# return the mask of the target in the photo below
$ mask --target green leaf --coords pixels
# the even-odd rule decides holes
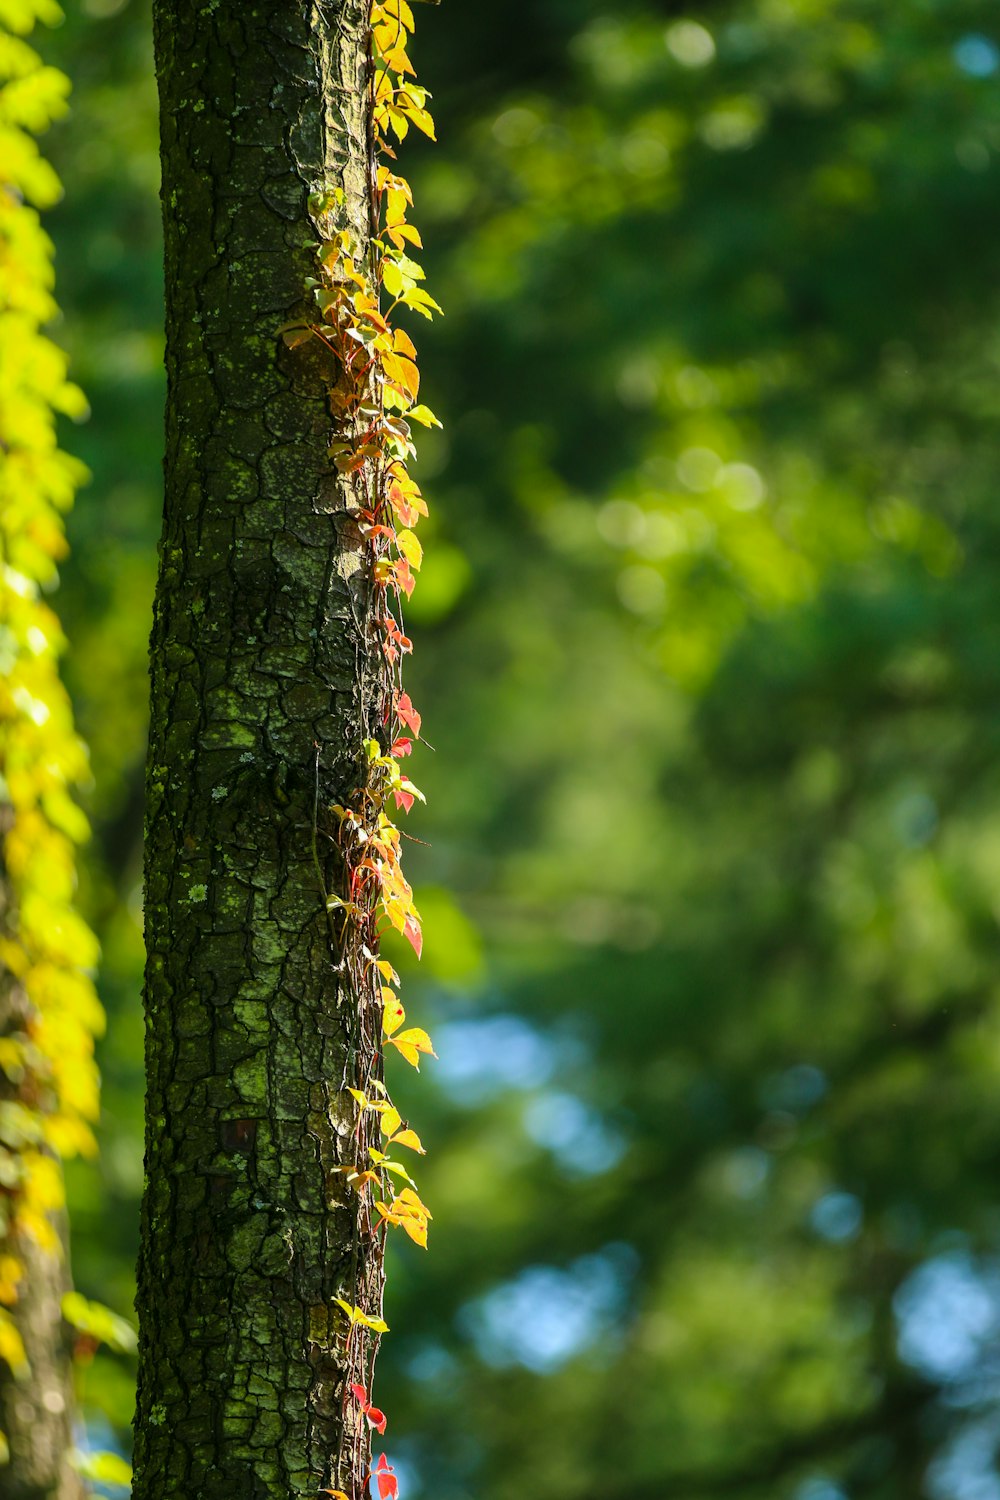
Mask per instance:
[[[388,1325],[380,1318],[373,1318],[367,1315],[359,1308],[338,1297],[333,1300],[345,1312],[351,1324],[364,1326],[376,1332],[384,1333],[389,1331]]]
[[[426,405],[418,404],[409,408],[406,414],[409,420],[415,420],[425,426],[442,428],[442,423]]]

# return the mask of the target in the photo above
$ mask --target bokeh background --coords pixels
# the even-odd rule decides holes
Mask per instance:
[[[432,744],[413,771],[430,798],[409,857],[428,931],[424,963],[406,974],[407,1006],[433,1033],[441,1060],[398,1086],[430,1151],[419,1178],[435,1214],[430,1254],[395,1244],[379,1388],[406,1500],[917,1500],[999,1500],[1000,1388],[1000,16],[990,0],[737,0],[694,7],[650,0],[447,0],[417,9],[416,60],[434,99],[441,144],[405,143],[431,286],[447,317],[417,328],[426,393],[447,427],[424,438],[417,472],[432,505],[426,566],[409,615],[418,646],[408,680]],[[70,1167],[75,1273],[81,1291],[130,1312],[141,1172],[140,852],[148,629],[159,525],[162,380],[156,113],[147,0],[69,0],[66,24],[41,44],[74,81],[73,113],[44,142],[67,191],[47,223],[58,245],[59,337],[92,404],[90,421],[63,434],[94,475],[73,513],[59,605],[72,645],[65,667],[94,764],[83,900],[102,941],[104,1115],[100,1164]],[[95,1445],[128,1444],[133,1372],[125,1359],[98,1355],[83,1392]]]

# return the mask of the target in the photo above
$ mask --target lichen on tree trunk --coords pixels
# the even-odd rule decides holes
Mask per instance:
[[[364,245],[370,227],[371,167],[366,99],[368,5],[357,0],[158,0],[154,16],[161,101],[168,387],[165,516],[151,650],[152,699],[146,850],[147,1170],[139,1273],[140,1363],[136,1432],[136,1500],[292,1500],[332,1483],[360,1496],[362,1474],[335,1473],[344,1420],[343,1320],[330,1307],[337,1294],[372,1306],[380,1273],[357,1246],[354,1202],[332,1171],[351,1132],[341,1093],[359,1004],[341,972],[322,897],[342,876],[324,822],[329,804],[347,801],[362,775],[358,759],[376,704],[366,571],[350,493],[326,456],[332,430],[325,388],[335,371],[322,350],[286,350],[277,330],[307,309],[304,281],[315,269],[307,197],[324,183],[345,189],[345,219]]]

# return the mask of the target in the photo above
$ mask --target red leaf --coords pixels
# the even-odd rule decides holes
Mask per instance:
[[[403,808],[408,814],[411,809],[415,800],[412,794],[402,790],[394,789],[394,794],[397,810]]]
[[[383,1452],[380,1456],[373,1473],[376,1479],[380,1500],[397,1500],[398,1494],[398,1482],[392,1467]]]
[[[368,1406],[365,1412],[367,1419],[374,1430],[381,1434],[385,1432],[387,1421],[385,1414],[379,1409],[373,1406]]]
[[[421,716],[414,708],[408,693],[400,693],[396,703],[396,713],[399,721],[410,729],[415,737],[420,737]]]
[[[387,1422],[386,1415],[379,1409],[370,1404],[365,1387],[359,1384],[353,1384],[350,1388],[361,1406],[362,1414],[366,1417],[373,1429],[382,1434],[385,1430]]]
[[[393,744],[391,748],[390,754],[394,757],[398,758],[410,754],[412,750],[412,741],[406,737],[399,737]]]

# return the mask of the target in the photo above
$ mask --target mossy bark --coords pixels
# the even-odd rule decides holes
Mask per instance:
[[[157,0],[155,25],[162,122],[168,391],[165,516],[151,649],[152,703],[146,841],[147,1173],[139,1272],[140,1364],[136,1432],[136,1500],[297,1500],[328,1484],[361,1496],[363,1475],[349,1472],[354,1426],[345,1439],[343,1327],[334,1296],[371,1306],[380,1297],[379,1270],[358,1248],[353,1198],[333,1170],[350,1152],[350,1116],[343,1093],[359,1003],[343,973],[322,897],[342,879],[324,809],[353,795],[376,700],[368,578],[350,493],[326,456],[332,431],[326,389],[337,369],[319,346],[286,350],[277,330],[309,308],[303,283],[315,270],[307,197],[324,183],[346,190],[345,221],[366,244],[370,226],[371,164],[367,115],[367,4],[360,0]]]

